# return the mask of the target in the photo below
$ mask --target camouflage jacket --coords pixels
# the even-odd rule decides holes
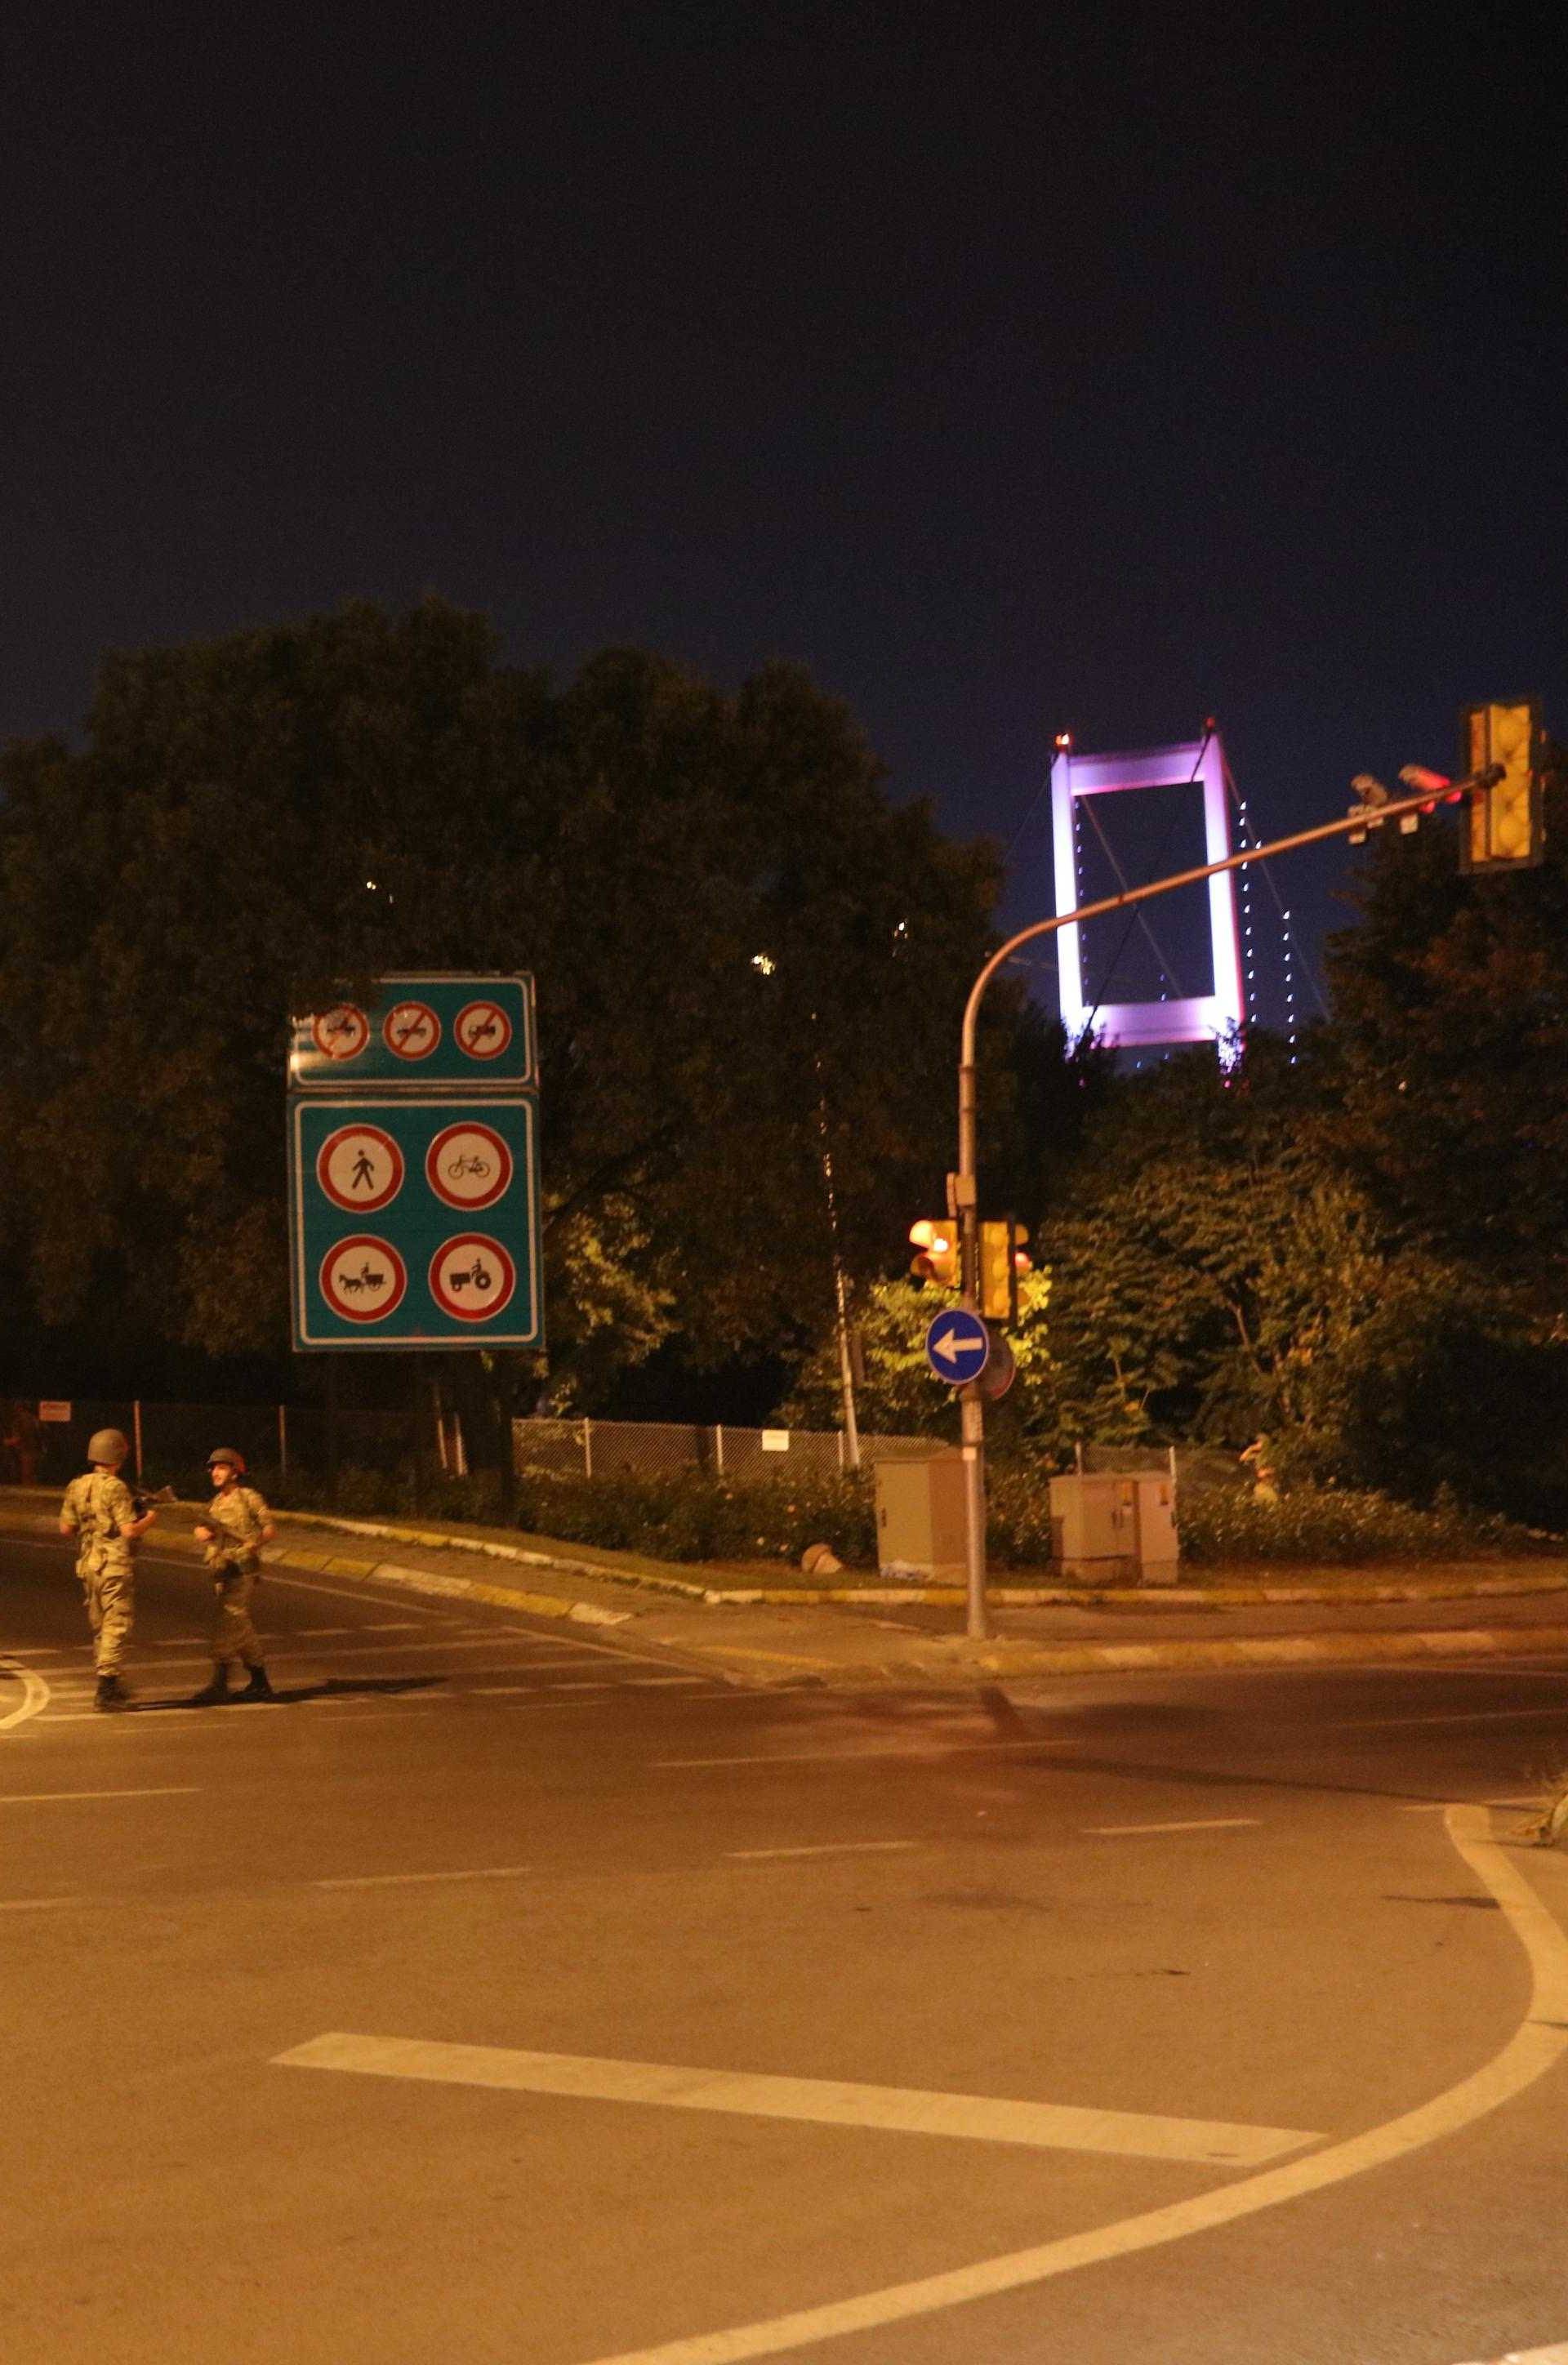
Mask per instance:
[[[135,1540],[124,1533],[137,1517],[131,1488],[116,1473],[94,1469],[76,1477],[68,1485],[62,1504],[61,1521],[73,1530],[79,1541],[77,1573],[84,1577],[109,1573],[129,1575],[134,1560]]]
[[[266,1504],[256,1489],[238,1484],[218,1490],[205,1514],[205,1521],[218,1531],[216,1540],[204,1548],[207,1565],[216,1568],[228,1563],[248,1570],[259,1566],[258,1544],[270,1518]]]

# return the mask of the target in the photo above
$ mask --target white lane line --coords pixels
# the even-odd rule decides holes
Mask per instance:
[[[162,1786],[153,1788],[128,1788],[26,1794],[0,1793],[0,1806],[26,1803],[84,1800],[101,1800],[122,1798],[157,1798],[179,1795],[197,1795],[201,1786]]]
[[[49,1897],[6,1900],[0,1900],[0,1911],[20,1911],[42,1910],[75,1903],[78,1900],[72,1896],[54,1896]]]
[[[521,1877],[530,1870],[525,1866],[479,1867],[318,1878],[311,1884],[319,1889],[356,1889],[455,1879]]]
[[[484,1685],[468,1684],[462,1687],[461,1698],[495,1698],[522,1695],[543,1698],[561,1693],[605,1692],[618,1688],[612,1682],[587,1680],[557,1684],[551,1683]]]
[[[1477,2120],[1524,2090],[1556,2066],[1568,2047],[1568,1938],[1504,1849],[1489,1839],[1487,1815],[1476,1807],[1452,1806],[1447,1812],[1448,1835],[1465,1865],[1501,1907],[1529,1962],[1532,1987],[1524,2019],[1503,2049],[1469,2076],[1414,2110],[1313,2155],[1130,2218],[935,2274],[737,2326],[713,2330],[586,2361],[584,2365],[728,2365],[921,2317],[954,2305],[1027,2288],[1079,2268],[1140,2252],[1233,2222],[1397,2159]]]
[[[39,1716],[46,1708],[51,1696],[50,1685],[41,1675],[30,1669],[13,1666],[3,1670],[23,1687],[23,1697],[19,1705],[0,1719],[0,1732],[11,1731]]]
[[[1260,1818],[1226,1818],[1108,1826],[1081,1827],[1085,1834],[1109,1836],[1156,1834],[1170,1832],[1179,1833],[1258,1827]]]
[[[1568,2341],[1526,2350],[1511,2350],[1499,2357],[1487,2361],[1487,2365],[1568,2365]]]
[[[811,1752],[758,1753],[685,1759],[648,1761],[654,1770],[673,1770],[822,1763],[858,1759],[872,1760],[891,1758],[924,1764],[958,1754],[985,1754],[1065,1749],[1076,1745],[1061,1739],[1035,1741],[977,1741],[973,1743],[932,1742],[928,1743],[910,1743],[887,1746],[863,1745]]]
[[[1318,1720],[1325,1728],[1352,1730],[1476,1721],[1558,1720],[1568,1716],[1568,1705],[1542,1706],[1490,1710],[1434,1712],[1418,1715],[1344,1720]]]
[[[852,2127],[1224,2166],[1250,2166],[1320,2139],[1307,2132],[853,2083],[331,2033],[275,2057],[275,2065],[353,2072],[593,2100],[647,2104]]]
[[[730,1851],[725,1852],[729,1859],[740,1861],[760,1861],[773,1859],[812,1857],[846,1854],[901,1851],[917,1847],[921,1844],[913,1839],[903,1838]]]
[[[627,1687],[654,1687],[700,1684],[711,1681],[711,1677],[700,1672],[680,1675],[663,1675],[648,1676],[627,1676],[622,1680]]]
[[[416,1631],[420,1625],[420,1620],[411,1619],[403,1619],[394,1621],[383,1621],[363,1624],[357,1631],[366,1633],[379,1633],[392,1631]]]

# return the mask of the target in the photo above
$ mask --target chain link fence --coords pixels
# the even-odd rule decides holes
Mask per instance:
[[[512,1423],[516,1468],[593,1477],[648,1476],[694,1469],[713,1476],[746,1480],[803,1471],[814,1475],[836,1473],[851,1466],[844,1431],[759,1429],[723,1425],[636,1423],[592,1419],[557,1420],[532,1418]],[[929,1436],[860,1436],[861,1461],[868,1466],[879,1459],[926,1458],[941,1441]]]
[[[75,1400],[41,1405],[38,1448],[28,1469],[13,1451],[0,1478],[62,1485],[85,1464],[88,1440],[98,1429],[118,1429],[131,1444],[127,1474],[188,1496],[204,1493],[207,1457],[218,1446],[236,1447],[262,1485],[327,1474],[335,1466],[394,1474],[418,1465],[463,1468],[461,1441],[450,1417],[442,1429],[411,1410],[377,1411],[268,1404],[223,1405],[125,1399]],[[850,1466],[843,1432],[689,1424],[525,1418],[512,1423],[515,1468],[603,1477],[696,1471],[744,1480],[800,1472],[826,1475]],[[940,1441],[928,1436],[861,1436],[861,1460],[924,1458]]]

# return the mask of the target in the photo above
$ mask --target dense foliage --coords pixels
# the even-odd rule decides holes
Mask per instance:
[[[769,665],[730,697],[645,652],[605,652],[566,685],[500,665],[485,622],[432,601],[400,616],[369,606],[212,642],[109,657],[79,748],[51,741],[11,746],[0,761],[0,1115],[10,1149],[0,1225],[13,1328],[76,1324],[129,1380],[151,1343],[274,1356],[286,1347],[282,1084],[288,1015],[396,969],[532,970],[542,1010],[549,1364],[519,1371],[517,1394],[586,1403],[674,1333],[698,1356],[792,1347],[833,1300],[823,1154],[831,1157],[841,1250],[851,1273],[870,1271],[943,1162],[928,1120],[950,1070],[952,1014],[986,946],[998,869],[991,853],[941,838],[923,805],[894,806],[853,719],[795,668]]]
[[[401,615],[373,607],[106,662],[82,744],[28,742],[0,755],[0,1321],[9,1387],[37,1394],[39,1356],[75,1384],[151,1394],[149,1356],[248,1354],[278,1379],[286,1345],[282,1080],[288,1014],[399,969],[532,969],[540,981],[548,1358],[453,1357],[446,1384],[488,1406],[470,1432],[476,1459],[499,1464],[507,1415],[526,1407],[610,1412],[635,1367],[783,1371],[787,1418],[836,1421],[835,1247],[858,1339],[864,1427],[951,1432],[954,1408],[919,1351],[936,1299],[903,1276],[910,1218],[937,1212],[951,1149],[957,1014],[991,938],[995,856],[944,839],[923,806],[895,804],[852,717],[795,668],[769,665],[730,695],[644,651],[606,651],[566,683],[500,664],[486,622],[432,601]],[[1332,1019],[1293,1062],[1258,1036],[1228,1076],[1204,1052],[1129,1077],[998,986],[982,1041],[982,1196],[1032,1226],[1037,1269],[1023,1290],[1014,1391],[989,1418],[1000,1489],[1010,1452],[1038,1475],[1076,1444],[1205,1443],[1232,1456],[1260,1434],[1282,1482],[1461,1505],[1568,1525],[1568,818],[1552,790],[1547,863],[1512,878],[1462,878],[1449,829],[1374,840],[1364,857],[1359,921],[1331,947]],[[631,1506],[628,1530],[734,1541],[747,1519],[722,1487],[711,1502]],[[756,1550],[790,1550],[797,1528],[768,1513]]]

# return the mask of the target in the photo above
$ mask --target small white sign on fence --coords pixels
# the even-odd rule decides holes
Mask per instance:
[[[786,1429],[765,1429],[760,1431],[760,1446],[763,1452],[786,1452],[790,1449],[790,1432]]]
[[[70,1424],[73,1418],[73,1403],[68,1400],[39,1400],[37,1415],[40,1422]]]

